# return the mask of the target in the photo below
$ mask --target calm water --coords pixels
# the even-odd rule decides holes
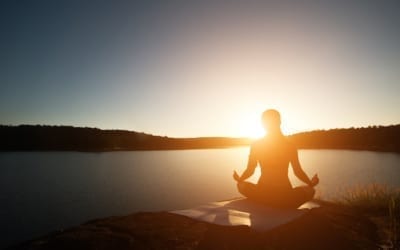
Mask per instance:
[[[249,148],[170,151],[120,152],[96,153],[62,152],[14,152],[0,153],[0,165],[1,169],[0,182],[0,248],[19,241],[39,236],[51,231],[82,223],[90,219],[114,215],[122,215],[140,211],[159,211],[185,208],[212,201],[228,199],[239,196],[231,177],[234,169],[241,171],[245,168]],[[362,151],[327,150],[301,150],[299,154],[304,170],[310,175],[318,172],[320,180],[317,193],[325,199],[334,198],[340,188],[374,182],[400,187],[400,155],[389,153],[378,153]],[[295,185],[300,183],[291,174],[290,178]],[[256,176],[251,180],[256,181]]]

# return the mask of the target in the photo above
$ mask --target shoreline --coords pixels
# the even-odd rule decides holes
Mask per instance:
[[[14,153],[23,152],[68,152],[91,153],[96,153],[119,152],[137,152],[144,151],[142,152],[155,151],[178,151],[197,150],[201,150],[224,149],[229,149],[234,148],[249,147],[249,145],[237,145],[235,146],[209,147],[202,147],[180,148],[170,148],[148,149],[115,149],[93,150],[56,150],[58,149],[52,150],[0,150],[0,153],[11,152],[16,152]],[[392,153],[400,155],[400,151],[380,150],[367,149],[341,148],[298,148],[298,150],[327,150],[350,151],[363,152],[386,153]]]
[[[24,125],[12,126],[0,125],[0,135],[2,139],[0,146],[0,151],[72,151],[95,152],[124,151],[161,150],[176,150],[209,149],[239,147],[244,146],[249,146],[255,139],[243,137],[206,137],[178,138],[148,134],[140,132],[121,130],[103,130],[95,128],[64,126],[36,125]],[[395,125],[383,126],[372,126],[361,128],[355,128],[320,130],[310,131],[287,135],[288,140],[299,149],[335,149],[364,150],[378,152],[389,152],[400,153],[400,124]]]

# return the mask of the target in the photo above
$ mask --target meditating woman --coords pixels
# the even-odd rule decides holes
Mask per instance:
[[[250,199],[267,205],[276,207],[295,208],[312,199],[315,193],[314,187],[319,183],[318,175],[314,175],[311,181],[302,169],[299,161],[296,147],[282,134],[280,126],[281,122],[280,115],[278,111],[270,109],[265,111],[262,116],[262,123],[267,133],[265,137],[252,144],[246,170],[239,176],[235,170],[233,177],[237,183],[239,192]],[[296,176],[307,185],[293,188],[288,177],[288,173],[289,163],[290,163]],[[258,163],[261,169],[261,175],[257,184],[244,181],[252,176]]]

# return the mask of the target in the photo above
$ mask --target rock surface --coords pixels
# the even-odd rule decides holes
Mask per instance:
[[[52,233],[44,237],[23,243],[10,249],[122,249],[253,249],[378,249],[377,227],[367,218],[346,207],[327,203],[318,208],[313,209],[305,215],[291,222],[264,233],[256,233],[246,226],[220,226],[197,221],[186,217],[165,212],[147,213],[137,213],[125,216],[112,217],[90,221],[79,226],[62,231]]]

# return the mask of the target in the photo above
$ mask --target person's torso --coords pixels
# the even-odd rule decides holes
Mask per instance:
[[[267,189],[292,189],[288,176],[288,170],[289,164],[294,154],[296,149],[288,142],[286,138],[282,136],[283,137],[273,138],[266,137],[254,144],[255,149],[256,157],[261,169],[261,175],[257,185]]]

